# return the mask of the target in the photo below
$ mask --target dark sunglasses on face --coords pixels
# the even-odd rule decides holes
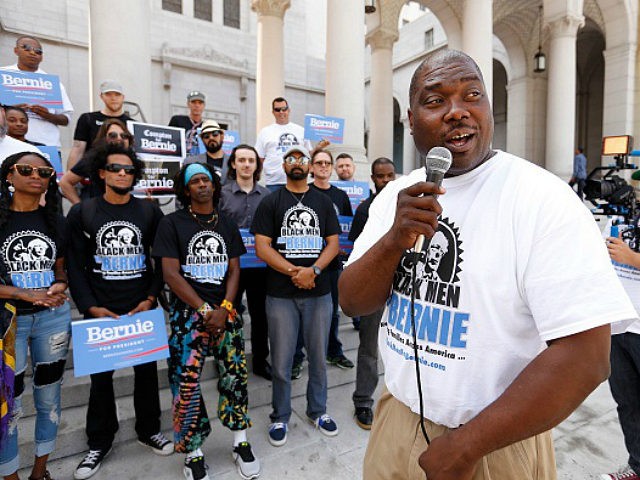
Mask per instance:
[[[123,140],[128,140],[129,138],[128,134],[124,133],[114,132],[110,132],[107,134],[107,138],[111,140],[115,140],[119,138]]]
[[[42,48],[35,47],[25,44],[23,44],[19,47],[28,52],[33,52],[38,55],[42,55],[44,53],[43,52]]]
[[[39,177],[44,178],[51,178],[55,173],[55,168],[47,166],[35,167],[31,165],[27,164],[16,164],[11,167],[22,176],[28,177],[32,175],[33,171],[36,170]]]
[[[290,108],[287,106],[283,106],[285,107],[274,107],[273,109],[274,111],[279,113],[280,112],[285,112]]]
[[[203,140],[206,140],[211,137],[216,137],[218,136],[223,132],[219,130],[215,130],[217,131],[202,133],[201,136]]]
[[[104,168],[107,171],[113,173],[119,173],[122,169],[126,174],[133,175],[135,172],[135,168],[133,165],[129,165],[114,163],[110,164],[106,164]]]
[[[289,164],[290,165],[297,164],[308,165],[310,161],[309,157],[304,156],[300,157],[293,156],[295,155],[290,155],[284,159],[285,163]]]
[[[316,161],[312,164],[315,165],[322,166],[324,167],[333,165],[332,164],[332,162],[328,161],[324,161],[320,160],[322,161]]]

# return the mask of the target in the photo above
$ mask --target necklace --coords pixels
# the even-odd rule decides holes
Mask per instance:
[[[210,219],[205,221],[201,220],[197,215],[197,214],[192,211],[192,209],[191,205],[189,205],[188,210],[192,217],[198,224],[204,228],[206,228],[213,223],[213,227],[214,229],[217,223],[218,217],[218,215],[214,208],[214,210],[212,215]]]
[[[287,190],[291,195],[297,203],[297,206],[302,206],[302,202],[309,190],[309,189],[303,193],[301,198],[298,198],[294,193],[287,189]]]

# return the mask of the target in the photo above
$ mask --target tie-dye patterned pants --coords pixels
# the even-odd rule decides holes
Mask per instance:
[[[169,379],[173,397],[172,413],[173,419],[175,452],[191,452],[200,447],[211,431],[211,426],[207,413],[200,383],[201,374],[206,356],[213,356],[217,362],[219,374],[218,387],[219,394],[218,407],[218,416],[222,424],[231,430],[244,430],[251,426],[248,411],[247,381],[248,377],[241,319],[236,316],[227,318],[224,336],[216,346],[214,340],[205,329],[201,318],[193,309],[177,299],[171,306],[170,317],[171,334],[169,340]]]

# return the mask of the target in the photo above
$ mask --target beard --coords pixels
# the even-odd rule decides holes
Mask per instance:
[[[110,189],[115,193],[119,195],[123,195],[123,196],[129,193],[133,190],[133,186],[125,187],[109,186]]]
[[[216,153],[221,150],[222,147],[222,143],[209,143],[211,144],[207,144],[206,147],[207,152],[212,154]]]
[[[305,172],[301,170],[293,170],[291,171],[287,171],[286,174],[288,178],[295,181],[300,180],[306,179],[308,176],[308,172]]]

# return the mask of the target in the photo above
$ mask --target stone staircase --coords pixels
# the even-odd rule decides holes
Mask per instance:
[[[61,396],[62,404],[62,413],[55,452],[51,456],[51,460],[71,456],[77,456],[79,462],[82,452],[87,450],[85,427],[86,412],[90,387],[90,376],[75,377],[73,370],[73,356],[70,348]],[[132,395],[134,380],[132,368],[126,368],[115,372],[113,380],[120,427],[113,444],[123,443],[137,438],[134,428],[135,420]],[[24,415],[19,424],[19,436],[21,468],[30,467],[33,461],[33,440],[35,421],[31,377],[27,375],[23,397],[23,411]],[[252,374],[251,333],[251,325],[249,315],[244,312],[247,360],[249,367],[249,409],[271,405],[271,382]],[[170,439],[171,425],[171,395],[168,383],[167,364],[165,360],[158,362],[158,374],[162,414],[161,423],[163,431]],[[202,386],[210,415],[214,415],[218,397],[216,371],[214,362],[210,361],[204,366]],[[355,363],[359,341],[358,332],[354,330],[350,318],[342,316],[339,335],[346,355]],[[343,370],[333,366],[327,366],[328,384],[330,389],[355,382],[355,369]],[[305,361],[302,378],[294,381],[292,387],[292,398],[305,396],[307,380],[307,365]],[[82,318],[75,308],[72,313],[74,319]],[[352,405],[345,405],[345,408],[352,409]]]

